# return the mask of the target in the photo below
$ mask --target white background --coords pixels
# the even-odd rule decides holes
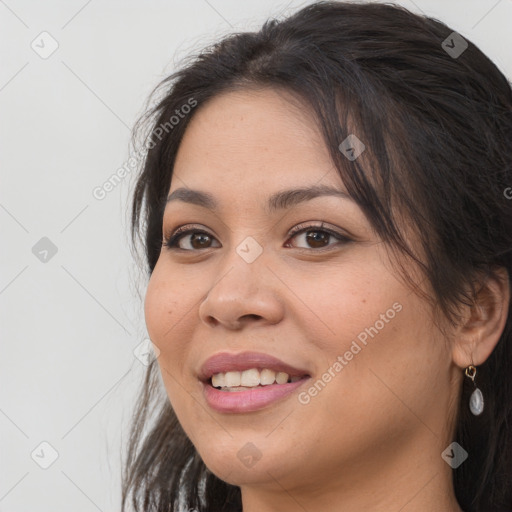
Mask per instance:
[[[177,67],[181,58],[233,30],[256,29],[268,17],[290,13],[309,2],[257,0],[123,1],[76,0],[58,1],[0,0],[1,63],[0,68],[0,217],[1,239],[0,297],[0,512],[72,512],[118,511],[120,507],[120,449],[124,447],[131,408],[145,368],[132,352],[146,336],[142,305],[146,279],[138,271],[129,249],[128,200],[135,176],[133,172],[101,201],[92,196],[93,189],[101,185],[128,160],[130,130],[153,86]],[[397,2],[411,10],[436,17],[480,47],[510,79],[512,75],[512,0],[406,0]],[[31,249],[45,236],[57,247],[57,254],[42,263]],[[46,30],[59,45],[54,53],[44,60],[31,47],[32,41],[48,50],[52,41],[41,42],[40,33]],[[59,456],[47,470],[35,463],[49,461],[52,449],[41,443],[48,442]]]

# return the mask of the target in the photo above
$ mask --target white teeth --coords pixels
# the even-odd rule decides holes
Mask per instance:
[[[241,384],[241,376],[240,372],[234,371],[230,371],[225,373],[225,381],[224,386],[229,387],[233,387],[240,386]]]
[[[256,369],[250,369],[242,372],[240,381],[239,385],[246,387],[254,387],[260,385],[260,372]],[[240,376],[240,372],[235,372],[238,373]]]
[[[223,388],[223,391],[234,392],[240,391],[244,391],[252,389],[253,388],[238,386],[240,387],[233,388],[227,387]]]
[[[296,382],[302,378],[299,376],[290,377],[290,375],[284,372],[276,372],[270,369],[264,369],[260,370],[253,368],[241,372],[237,371],[230,371],[223,373],[219,373],[212,375],[212,386],[218,388],[222,388],[227,391],[240,391],[253,388],[259,386],[264,386],[271,385],[275,383],[280,384],[285,384],[288,382]]]
[[[274,383],[275,381],[276,374],[277,373],[272,370],[268,369],[263,369],[260,374],[260,381],[261,385],[270,385]]]
[[[225,385],[225,373],[217,373],[219,374],[214,374],[212,377],[212,386],[215,387],[224,387]]]
[[[279,384],[284,384],[288,382],[289,376],[288,374],[283,372],[279,372],[276,376],[276,382]]]

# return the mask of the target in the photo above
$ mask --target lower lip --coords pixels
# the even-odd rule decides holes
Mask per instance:
[[[295,382],[283,384],[274,384],[243,391],[229,392],[231,391],[221,391],[213,387],[209,382],[203,383],[203,390],[206,401],[211,408],[219,412],[228,413],[242,413],[256,411],[276,402],[289,395],[311,378],[307,377]]]

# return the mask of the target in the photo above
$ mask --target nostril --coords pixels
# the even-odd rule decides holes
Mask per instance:
[[[248,314],[241,317],[241,320],[246,318],[259,320],[259,319],[263,318],[259,315],[253,314]]]
[[[219,322],[216,318],[212,316],[208,316],[206,319],[206,322],[213,327],[216,327],[219,323]]]

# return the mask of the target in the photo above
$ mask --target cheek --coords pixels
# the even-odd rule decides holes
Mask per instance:
[[[167,372],[177,373],[172,365],[176,366],[175,361],[179,366],[180,355],[187,343],[179,343],[180,339],[186,341],[187,337],[183,330],[184,323],[183,319],[191,306],[187,307],[187,296],[183,294],[183,285],[168,277],[169,273],[163,271],[162,267],[157,264],[149,281],[144,302],[144,312],[147,331],[151,340],[160,350],[158,360],[164,379]],[[179,332],[179,336],[175,335]]]
[[[367,302],[368,308],[363,308],[364,314],[353,312],[360,315],[355,321],[350,318],[350,309],[338,319],[339,330],[345,329],[336,346],[323,347],[330,355],[330,366],[336,377],[325,376],[328,382],[311,402],[319,414],[326,410],[333,429],[340,418],[344,418],[356,430],[363,425],[372,430],[376,424],[384,425],[388,422],[392,430],[398,424],[413,426],[418,417],[423,417],[433,410],[436,397],[442,396],[444,382],[435,376],[436,368],[441,367],[446,361],[443,339],[431,325],[427,311],[423,309],[420,301],[395,289],[397,301]],[[329,366],[322,370],[327,373]]]
[[[157,361],[165,388],[171,404],[175,407],[180,403],[180,390],[183,380],[182,376],[179,372],[180,368],[180,354],[184,349],[180,346],[175,335],[176,325],[179,321],[180,313],[179,302],[175,292],[176,288],[168,278],[162,278],[163,274],[157,265],[149,281],[144,302],[144,311],[147,331],[152,342],[160,351]]]
[[[151,340],[161,350],[157,360],[166,389],[173,405],[180,399],[180,391],[196,392],[196,388],[191,388],[185,372],[190,369],[187,360],[187,356],[190,350],[190,341],[194,339],[194,331],[197,326],[197,308],[200,298],[201,290],[187,279],[180,279],[178,273],[163,262],[159,260],[148,283],[144,303],[144,312],[147,331]]]
[[[444,357],[442,340],[433,329],[428,306],[381,266],[368,264],[361,272],[357,268],[332,274],[332,279],[306,280],[304,292],[308,302],[321,320],[317,335],[304,322],[302,326],[309,334],[309,341],[315,345],[311,352],[316,361],[322,361],[321,366],[317,368],[320,378],[325,384],[319,383],[316,389],[311,389],[311,402],[316,402],[317,412],[330,411],[334,418],[349,410],[357,417],[364,416],[366,412],[361,410],[361,400],[366,404],[382,404],[382,418],[396,405],[397,397],[392,393],[397,393],[408,403],[418,403],[417,395],[428,386],[431,390],[431,369],[433,364]],[[305,402],[310,396],[304,396]]]
[[[169,318],[172,314],[172,300],[169,293],[165,292],[167,288],[158,277],[156,268],[150,279],[146,292],[144,304],[144,312],[146,325],[148,333],[153,343],[157,345],[160,350],[162,350],[162,338],[165,331],[164,326],[169,320]]]
[[[345,265],[332,269],[328,273],[325,269],[311,270],[305,278],[303,272],[295,276],[295,282],[301,285],[293,288],[300,291],[300,301],[296,301],[297,311],[304,310],[304,317],[316,321],[315,333],[310,324],[302,323],[302,328],[312,342],[332,357],[333,353],[342,354],[349,350],[352,341],[358,339],[361,343],[379,337],[380,332],[389,331],[391,325],[396,324],[396,318],[405,316],[397,311],[408,293],[398,281],[375,262],[356,263],[348,261]],[[297,314],[296,323],[303,322]]]
[[[157,263],[149,281],[146,292],[144,304],[144,312],[146,324],[150,337],[155,344],[162,344],[161,350],[165,349],[166,341],[172,339],[177,327],[190,309],[195,299],[195,294],[191,293],[192,287],[187,283],[180,281],[179,275],[171,269],[160,259]]]

